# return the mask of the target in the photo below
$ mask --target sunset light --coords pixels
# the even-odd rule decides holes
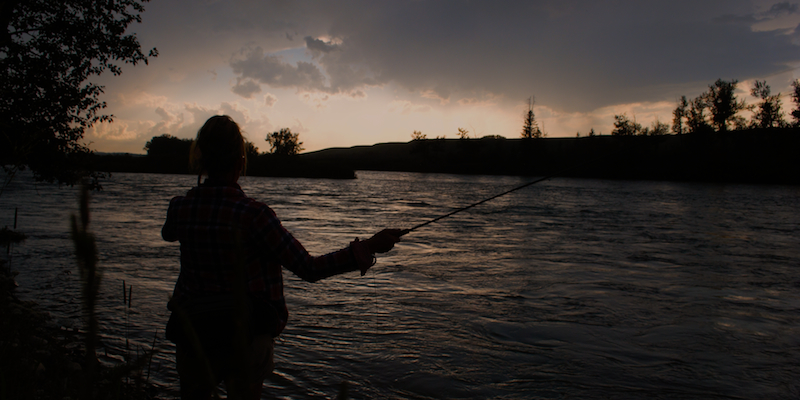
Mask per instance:
[[[608,135],[613,128],[613,115],[624,113],[647,127],[656,120],[669,124],[679,96],[695,97],[718,78],[739,80],[738,95],[746,100],[752,81],[765,79],[775,92],[787,96],[800,64],[797,27],[800,20],[797,3],[770,1],[680,2],[619,2],[557,1],[509,2],[220,2],[147,2],[142,23],[130,25],[145,49],[156,47],[160,54],[146,65],[124,66],[122,76],[107,74],[94,79],[105,86],[106,112],[115,115],[114,122],[95,125],[84,137],[96,151],[142,153],[146,141],[163,133],[189,139],[211,114],[231,114],[261,151],[266,151],[265,134],[287,127],[300,134],[306,151],[389,142],[407,142],[415,129],[433,137],[455,138],[459,127],[468,130],[472,138],[494,134],[517,139],[529,96],[536,97],[535,114],[548,137],[574,137],[591,131]]]

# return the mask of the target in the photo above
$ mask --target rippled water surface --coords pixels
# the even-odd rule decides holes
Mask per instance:
[[[351,398],[445,399],[456,398],[497,399],[539,398],[688,399],[734,398],[797,399],[800,391],[800,187],[555,179],[546,181],[437,222],[409,234],[363,278],[355,272],[310,285],[286,273],[286,292],[291,314],[289,325],[276,344],[276,372],[265,387],[264,398],[328,398],[334,396],[341,381],[349,381]],[[167,299],[178,273],[178,245],[161,241],[160,232],[169,198],[185,193],[197,180],[193,176],[116,174],[92,200],[92,220],[104,272],[100,316],[108,364],[122,360],[127,336],[136,347],[149,348],[154,338],[163,351],[154,363],[155,381],[169,398],[178,392],[171,344],[163,339]],[[270,205],[287,226],[314,255],[334,250],[385,227],[410,227],[526,182],[524,178],[401,173],[362,172],[352,181],[245,177],[241,183],[246,194]],[[40,302],[61,326],[79,325],[80,306],[77,273],[68,232],[68,217],[76,208],[76,190],[34,183],[23,175],[0,195],[0,225],[12,225],[15,206],[19,211],[19,229],[31,237],[10,250],[12,268],[19,271],[20,295]],[[122,304],[122,280],[134,288],[131,308]]]

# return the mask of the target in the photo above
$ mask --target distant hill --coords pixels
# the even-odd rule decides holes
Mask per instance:
[[[315,178],[354,178],[356,170],[401,171],[470,174],[546,176],[552,175],[593,178],[755,183],[800,184],[800,129],[788,129],[748,130],[720,133],[653,136],[599,136],[574,138],[514,139],[493,138],[471,139],[431,139],[400,143],[386,143],[346,148],[332,148],[289,157],[262,155],[248,161],[248,176],[310,177]],[[147,156],[124,154],[97,154],[95,158],[96,166],[100,171],[121,172],[188,173],[188,154]]]
[[[554,174],[561,176],[596,178],[758,183],[800,184],[800,129],[772,129],[768,130],[746,130],[721,133],[656,136],[599,136],[575,138],[513,139],[484,138],[480,139],[431,139],[400,143],[387,143],[346,148],[333,148],[303,154],[299,157],[304,161],[336,165],[345,169],[452,173],[461,174],[490,174],[544,176]]]

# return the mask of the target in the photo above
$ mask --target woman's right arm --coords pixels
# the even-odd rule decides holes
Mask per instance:
[[[347,272],[361,270],[362,274],[372,265],[372,254],[389,251],[398,240],[401,231],[392,229],[383,231],[364,241],[355,241],[349,246],[340,250],[320,256],[311,256],[306,250],[282,225],[272,210],[267,208],[260,216],[257,223],[260,240],[268,250],[271,255],[284,267],[305,281],[313,282],[328,277]]]

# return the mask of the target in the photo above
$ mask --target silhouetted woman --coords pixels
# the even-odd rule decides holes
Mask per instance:
[[[209,119],[198,132],[192,151],[193,164],[199,168],[198,184],[185,195],[172,198],[161,234],[166,241],[180,241],[180,272],[169,307],[172,311],[166,335],[175,344],[182,399],[209,399],[218,384],[224,380],[230,398],[255,399],[260,397],[263,380],[273,370],[273,340],[285,327],[288,317],[283,291],[281,266],[309,282],[351,271],[361,271],[362,275],[374,264],[374,254],[389,251],[399,239],[402,231],[388,228],[363,241],[355,240],[345,248],[326,255],[314,257],[288,232],[268,206],[246,196],[237,183],[246,165],[245,142],[238,125],[228,116],[214,116]],[[203,174],[208,178],[200,183]]]

